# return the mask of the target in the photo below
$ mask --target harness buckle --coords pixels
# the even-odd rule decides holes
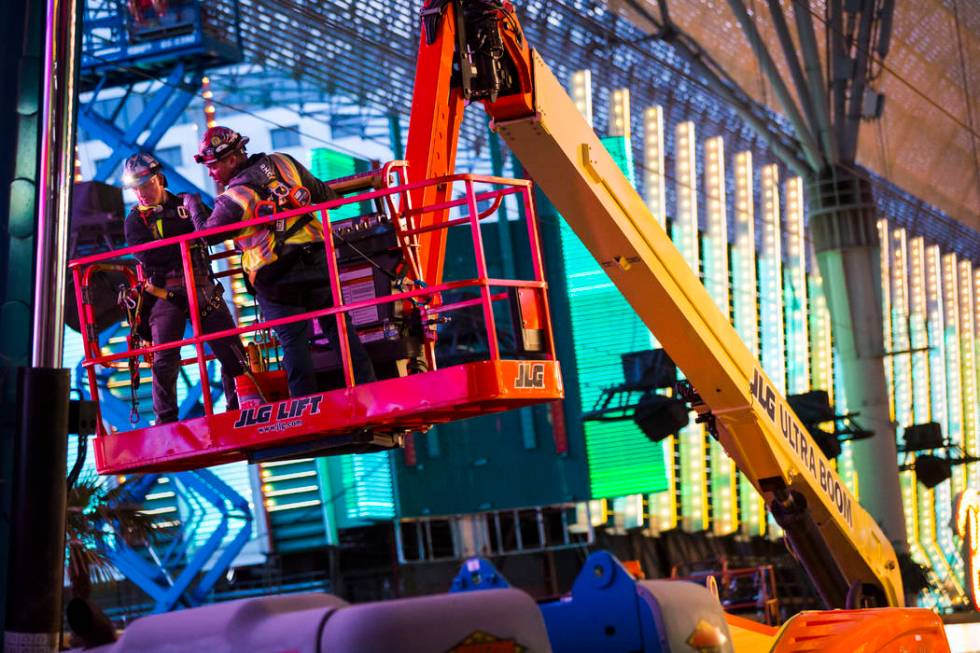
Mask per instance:
[[[261,218],[266,218],[274,215],[277,211],[278,207],[276,203],[270,200],[261,200],[255,206],[255,216]]]
[[[296,186],[291,189],[289,193],[289,198],[295,208],[298,208],[309,205],[311,201],[311,194],[309,190],[303,186]]]

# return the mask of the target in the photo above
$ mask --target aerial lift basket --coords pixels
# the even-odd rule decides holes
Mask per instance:
[[[194,469],[241,460],[256,461],[373,450],[400,445],[406,435],[446,422],[562,399],[563,389],[553,341],[540,245],[529,181],[461,174],[407,184],[404,163],[395,175],[391,164],[364,177],[373,179],[366,192],[254,220],[70,261],[83,335],[85,369],[92,398],[99,401],[98,369],[178,346],[195,352],[181,363],[197,366],[203,390],[203,416],[129,430],[126,424],[110,424],[100,413],[94,445],[96,467],[101,474]],[[193,240],[223,234],[230,238],[243,227],[262,225],[312,211],[335,233],[324,241],[334,306],[283,319],[255,322],[224,331],[202,335],[189,248]],[[336,320],[340,334],[337,376],[343,378],[343,386],[305,397],[283,398],[224,412],[215,412],[206,365],[213,356],[204,348],[209,341],[230,335],[251,339],[257,332],[293,321],[309,320],[323,315]],[[85,286],[88,270],[150,248],[178,245],[182,256],[191,317],[191,335],[179,341],[111,352],[100,347],[94,325],[95,314]],[[338,267],[337,251],[351,250],[351,235],[362,222],[347,223],[346,231],[330,222],[330,213],[350,204],[378,206],[377,220],[393,226],[402,264],[389,293],[349,302],[342,288],[343,271]],[[401,323],[419,339],[416,359],[371,383],[355,384],[343,313],[373,308],[402,316]],[[501,226],[487,223],[505,201],[516,203],[526,224],[530,278],[525,280],[493,278],[489,274],[482,232]],[[427,285],[419,277],[417,259],[419,237],[424,233],[453,228],[469,230],[474,277]],[[436,341],[458,313],[477,317],[481,347],[465,356],[440,356]],[[412,207],[410,197],[417,191],[438,184],[452,187],[451,200],[430,206]],[[422,216],[448,210],[449,220],[427,225]],[[342,192],[361,188],[356,179],[335,185]],[[218,276],[233,276],[241,272],[233,269]],[[239,387],[255,389],[243,379]]]

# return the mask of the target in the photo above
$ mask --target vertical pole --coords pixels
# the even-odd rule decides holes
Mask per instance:
[[[0,331],[5,335],[0,346],[0,627],[5,651],[57,651],[60,631],[64,549],[66,448],[69,374],[61,368],[66,237],[73,168],[78,40],[78,0],[8,0],[0,4],[0,49],[8,68],[0,80]]]
[[[569,329],[560,329],[551,334],[555,354],[565,372],[564,377],[565,400],[551,404],[551,415],[545,413],[537,415],[537,426],[545,432],[551,430],[555,439],[556,453],[563,454],[585,451],[585,438],[582,414],[580,386],[574,372],[577,368],[575,347]],[[548,305],[549,323],[567,325],[571,323],[567,278],[561,242],[561,218],[554,206],[538,187],[534,186],[530,191],[534,194],[529,203],[535,208],[543,270],[548,281]],[[515,156],[512,160],[515,177],[527,177]],[[523,212],[529,210],[522,204],[518,204],[518,211]]]
[[[78,0],[47,0],[42,116],[39,161],[38,209],[35,235],[36,243],[32,346],[32,364],[37,367],[58,367],[62,364],[67,241],[74,167],[75,128],[77,113],[77,54],[80,34],[76,25]]]
[[[329,275],[329,280],[334,307],[342,308],[344,304],[337,260],[328,210],[322,210],[321,215],[324,233],[324,242]],[[346,317],[346,310],[329,317],[336,320],[338,335],[338,341],[335,349],[341,364],[346,387],[351,388],[355,385]]]
[[[532,194],[535,188],[531,186],[522,190],[520,197],[526,218],[529,242],[533,267],[533,279],[538,282],[545,281],[544,266],[536,216],[532,202]],[[551,360],[556,359],[557,355],[554,340],[549,301],[547,291],[540,290],[541,301],[547,326],[546,335],[548,346],[548,355]]]
[[[73,268],[73,273],[76,304],[79,317],[79,325],[83,340],[83,349],[85,358],[91,358],[99,355],[98,343],[90,340],[89,335],[89,326],[95,323],[91,318],[91,305],[87,305],[83,300],[83,277],[80,268]],[[97,381],[94,366],[89,365],[85,368],[88,382],[91,400],[96,403],[98,417],[97,422],[96,432],[99,437],[106,435],[105,424],[101,416],[101,409],[99,405],[99,399]]]
[[[415,180],[428,180],[451,174],[455,168],[459,132],[465,106],[461,88],[453,85],[456,38],[456,3],[445,3],[427,0],[424,8],[442,11],[430,21],[424,18],[413,89],[413,99],[405,158],[410,164],[409,174]],[[441,283],[447,233],[441,229],[419,235],[419,257],[422,268],[422,279],[430,286]],[[450,199],[451,184],[431,185],[412,191],[412,203],[417,207],[437,205]],[[421,227],[444,222],[448,216],[448,210],[438,210],[419,214],[417,225]]]
[[[497,212],[497,232],[501,263],[501,273],[504,278],[511,279],[515,278],[514,252],[511,235],[507,206],[508,200],[504,198]],[[491,168],[493,176],[502,177],[504,173],[500,136],[494,131],[489,129],[489,149],[491,161]],[[501,190],[502,186],[494,185],[495,190]],[[486,120],[490,121],[489,115]]]
[[[509,279],[515,279],[517,274],[514,260],[515,254],[507,206],[509,200],[504,197],[497,212],[497,234],[499,246],[502,277]],[[532,449],[536,447],[538,438],[534,417],[536,407],[525,407],[518,410],[522,433],[522,441],[526,449]],[[493,129],[489,129],[489,146],[492,174],[498,177],[504,176],[504,163],[501,151],[501,143],[499,135]],[[502,186],[494,185],[495,190],[502,190]],[[492,123],[488,114],[487,119],[489,127]],[[532,241],[532,258],[535,255]],[[514,325],[515,329],[519,329],[521,325]],[[531,214],[527,213],[529,221]],[[528,197],[526,192],[523,197]]]
[[[879,523],[897,551],[906,552],[908,545],[898,472],[895,425],[892,420],[883,363],[884,347],[881,289],[880,248],[876,220],[876,210],[869,178],[848,168],[835,166],[809,179],[810,233],[824,286],[849,410],[860,414],[858,422],[875,433],[875,437],[853,442],[853,448],[861,503]]]

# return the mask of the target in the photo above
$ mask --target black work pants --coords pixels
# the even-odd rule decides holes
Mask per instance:
[[[153,359],[152,399],[154,412],[158,423],[172,422],[178,420],[177,385],[181,357],[179,347],[156,352]],[[229,409],[236,409],[238,404],[233,377],[243,374],[244,349],[238,337],[229,337],[211,341],[207,344],[221,364],[222,384]],[[189,317],[185,308],[167,300],[157,300],[150,313],[150,323],[153,345],[176,341],[183,337]],[[218,307],[202,319],[201,327],[204,334],[235,328],[235,323],[226,304],[222,301]],[[199,308],[203,309],[211,298],[211,292],[198,289]]]

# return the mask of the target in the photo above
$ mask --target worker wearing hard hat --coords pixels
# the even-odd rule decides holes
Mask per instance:
[[[216,198],[214,209],[209,213],[195,196],[186,196],[184,203],[198,229],[232,224],[336,198],[336,193],[290,156],[280,153],[247,155],[245,146],[249,139],[226,127],[208,128],[202,139],[196,161],[204,165],[216,183],[227,189]],[[333,306],[325,251],[323,225],[311,213],[236,232],[235,240],[242,253],[243,270],[254,289],[265,319],[273,320]],[[311,328],[308,320],[273,327],[282,346],[290,396],[297,397],[318,391],[309,343]],[[374,368],[347,313],[345,317],[354,378],[358,384],[375,380]],[[339,337],[335,316],[319,319],[320,327],[334,347]]]
[[[123,183],[135,192],[138,202],[126,219],[124,225],[126,239],[130,247],[194,232],[194,226],[180,198],[168,191],[160,162],[147,153],[137,153],[125,161]],[[143,287],[144,302],[153,303],[148,312],[149,327],[154,346],[183,338],[189,314],[188,300],[179,245],[147,249],[134,255],[143,267],[146,282]],[[235,323],[222,296],[223,287],[213,279],[205,243],[198,241],[191,245],[190,251],[203,334],[235,328]],[[152,401],[157,424],[178,420],[176,384],[181,362],[179,347],[156,352],[153,357]],[[238,336],[211,340],[208,345],[221,363],[222,381],[228,407],[235,410],[238,406],[233,377],[244,373],[244,351]]]

